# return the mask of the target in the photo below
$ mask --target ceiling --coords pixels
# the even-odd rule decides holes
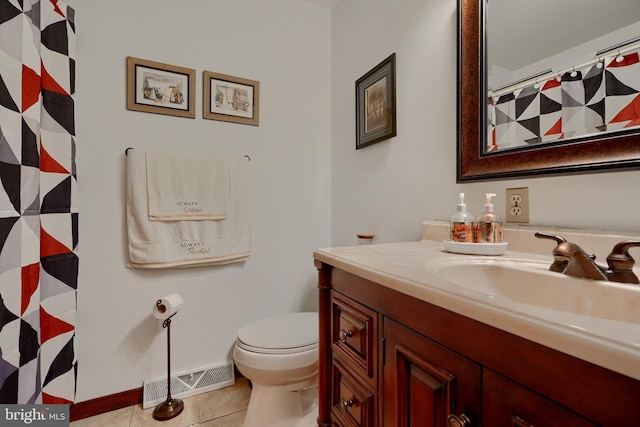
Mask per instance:
[[[336,4],[337,4],[339,0],[305,0],[316,5],[330,9],[333,9]]]
[[[640,21],[640,0],[487,0],[489,53],[491,62],[509,70],[515,70],[621,28]]]
[[[640,21],[640,0],[488,0],[488,40],[490,47],[490,63],[509,70],[515,70],[616,30]],[[340,0],[303,0],[331,10],[335,7]]]

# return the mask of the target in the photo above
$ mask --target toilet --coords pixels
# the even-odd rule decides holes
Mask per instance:
[[[318,369],[319,364],[318,347],[318,313],[309,312],[280,315],[264,318],[245,325],[238,330],[233,355],[234,360],[239,372],[252,382],[252,390],[243,427],[307,427],[306,423],[311,420],[309,427],[314,426],[317,415]]]

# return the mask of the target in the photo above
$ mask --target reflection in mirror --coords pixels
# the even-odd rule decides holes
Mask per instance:
[[[520,0],[487,0],[486,28],[487,85],[488,89],[486,118],[487,138],[483,148],[486,153],[516,149],[520,150],[543,144],[561,144],[570,139],[640,126],[640,99],[637,95],[640,91],[640,1],[636,0],[543,0],[535,2]]]
[[[500,0],[458,0],[458,49],[457,182],[512,178],[545,174],[583,173],[615,169],[620,170],[640,167],[640,126],[634,126],[633,120],[638,120],[640,108],[618,108],[631,113],[622,126],[630,127],[551,141],[542,141],[542,134],[539,142],[493,151],[488,151],[491,133],[487,132],[488,99],[487,92],[486,17],[487,1],[494,3]],[[593,0],[577,0],[579,4],[575,9],[572,16],[552,25],[540,24],[538,32],[548,33],[551,27],[561,29],[561,34],[554,37],[558,44],[571,37],[575,30],[569,27],[573,24],[596,25],[603,19],[592,14],[594,9]],[[626,94],[620,96],[621,104],[637,106],[640,102],[638,84],[623,81],[621,87]],[[522,34],[517,33],[500,38],[521,49],[509,52],[507,56],[516,57],[519,51],[528,54],[533,51],[533,47],[515,39]],[[523,23],[530,18],[523,12],[519,12],[508,19],[517,29],[524,28]],[[547,7],[541,5],[537,8],[549,11],[547,18],[555,16],[555,9],[562,4],[574,0],[560,0]],[[636,0],[602,0],[597,2],[612,8],[625,3],[640,3]],[[537,64],[535,72],[546,67],[566,68],[564,62],[583,59],[580,55],[570,60],[565,58],[562,62],[551,65]],[[532,59],[533,63],[555,56],[558,52],[545,52],[542,57]],[[496,84],[498,76],[494,73],[491,78],[494,91],[500,89]],[[506,0],[510,4],[540,3],[518,0]],[[545,45],[554,43],[538,41],[533,45]],[[521,70],[526,65],[521,65],[512,69]],[[565,46],[561,52],[571,50]],[[640,21],[636,13],[635,22]],[[523,36],[528,41],[530,36]]]

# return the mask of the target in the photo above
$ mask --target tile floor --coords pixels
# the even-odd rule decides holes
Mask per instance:
[[[189,397],[182,399],[184,403],[184,410],[179,416],[167,421],[156,421],[152,415],[154,408],[142,409],[142,405],[137,405],[90,417],[70,423],[70,427],[150,427],[154,426],[173,427],[185,427],[189,426],[204,427],[240,427],[243,422],[251,390],[245,377],[239,377],[233,386]]]

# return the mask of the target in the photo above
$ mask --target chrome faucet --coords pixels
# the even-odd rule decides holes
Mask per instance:
[[[554,261],[549,270],[562,273],[570,276],[595,280],[601,280],[635,284],[640,284],[640,279],[633,273],[634,259],[629,255],[628,251],[631,247],[640,246],[640,241],[629,240],[617,243],[607,258],[608,267],[599,266],[595,261],[595,255],[587,253],[574,243],[568,242],[561,236],[536,231],[535,236],[541,238],[555,240],[557,245],[553,250]]]

